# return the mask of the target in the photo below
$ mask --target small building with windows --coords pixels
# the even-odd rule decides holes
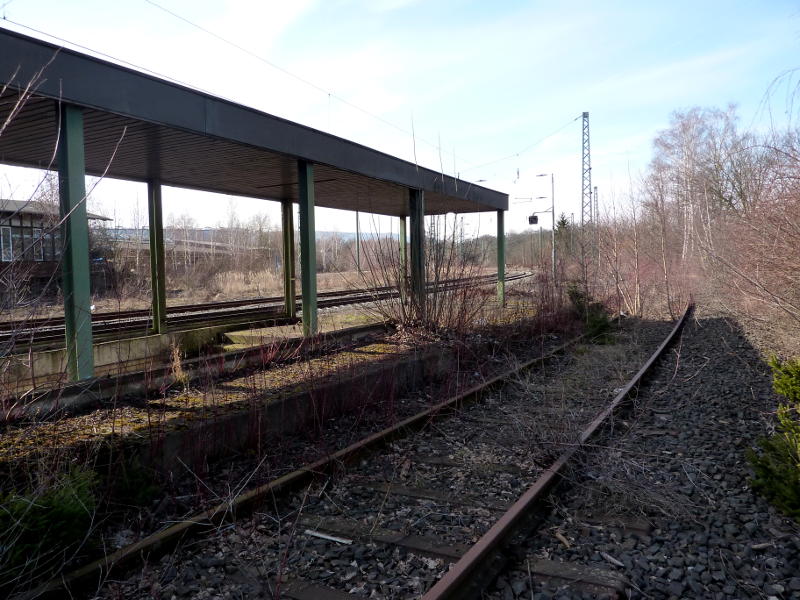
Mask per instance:
[[[24,278],[32,290],[40,289],[45,282],[52,279],[54,274],[58,277],[61,273],[57,270],[61,259],[62,245],[59,209],[58,205],[43,202],[0,199],[0,260],[3,264],[14,263],[16,276]],[[97,214],[87,213],[88,219],[99,221],[110,221],[111,219]]]

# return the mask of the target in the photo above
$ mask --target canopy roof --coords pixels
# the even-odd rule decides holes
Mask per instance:
[[[10,216],[20,214],[25,214],[35,216],[53,216],[58,217],[60,213],[59,208],[57,204],[50,204],[42,202],[29,200],[24,201],[5,199],[0,199],[0,217],[6,219]],[[87,212],[87,218],[91,220],[96,220],[111,221],[111,218],[96,214]]]
[[[0,135],[0,163],[40,168],[55,168],[59,101],[83,107],[87,174],[142,181],[155,180],[167,185],[264,199],[297,201],[297,159],[315,163],[315,193],[318,206],[399,216],[408,215],[408,189],[424,189],[426,214],[507,210],[509,195],[436,172],[344,139],[123,66],[0,28],[0,87],[9,86],[0,101],[0,127],[14,110],[21,91],[32,84],[34,92]]]

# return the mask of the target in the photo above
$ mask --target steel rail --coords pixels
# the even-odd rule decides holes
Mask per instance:
[[[272,298],[240,300],[218,303],[167,307],[168,325],[188,325],[202,323],[214,324],[219,323],[241,324],[246,322],[280,320],[284,315],[283,309],[271,310],[269,304]],[[0,344],[19,338],[21,343],[43,345],[49,343],[63,342],[63,316],[25,321],[0,322]],[[93,314],[93,332],[95,336],[138,332],[147,333],[150,327],[150,311],[146,309]],[[392,286],[323,292],[317,295],[326,298],[317,304],[320,309],[389,299],[399,297],[399,292]],[[471,278],[458,278],[429,284],[430,288],[436,287],[436,291],[449,291],[470,283],[480,286],[496,282],[496,274]],[[529,273],[519,273],[506,277],[507,282],[529,277]],[[242,307],[237,310],[218,310],[229,306]],[[283,297],[275,297],[275,305],[283,302]],[[13,330],[14,325],[20,326],[20,330]],[[46,330],[36,330],[37,322],[39,327]]]
[[[492,560],[531,515],[543,502],[547,495],[561,479],[562,471],[582,449],[585,444],[623,404],[667,348],[684,325],[693,307],[690,303],[682,316],[656,351],[612,401],[580,434],[575,444],[562,453],[507,511],[422,598],[422,600],[460,600],[481,596],[481,582],[487,578],[486,566],[497,562]]]
[[[196,312],[200,310],[213,311],[229,308],[236,308],[244,306],[277,304],[285,301],[283,296],[266,297],[216,302],[167,306],[167,314],[173,313]],[[19,329],[31,329],[37,327],[52,327],[63,326],[64,318],[60,316],[5,321],[0,321],[0,331]],[[150,317],[152,312],[150,308],[96,313],[92,315],[92,323],[130,319],[137,317]],[[378,293],[396,289],[396,286],[379,286],[346,290],[334,290],[318,292],[317,297],[321,298],[343,296],[349,294],[357,294]],[[495,282],[496,274],[478,276],[474,278],[457,278],[443,281],[439,283],[488,281]],[[509,276],[507,280],[519,279],[520,275]],[[299,295],[298,300],[303,298]]]
[[[60,577],[51,580],[19,598],[23,600],[38,598],[61,598],[66,590],[94,589],[98,581],[102,581],[113,572],[132,568],[135,564],[147,562],[170,551],[183,541],[228,521],[244,517],[277,495],[292,492],[322,477],[336,473],[345,465],[368,453],[373,452],[410,432],[421,429],[436,419],[446,417],[453,410],[478,399],[486,392],[517,374],[552,359],[571,346],[583,340],[586,335],[580,335],[552,349],[543,355],[529,360],[422,411],[314,462],[306,465],[267,483],[245,492],[232,499],[190,517]]]

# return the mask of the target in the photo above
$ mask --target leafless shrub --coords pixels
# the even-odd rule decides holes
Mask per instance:
[[[361,273],[361,283],[366,287],[376,289],[392,288],[401,290],[401,296],[393,297],[376,293],[374,302],[365,309],[385,319],[408,326],[419,325],[436,330],[446,330],[462,332],[478,323],[485,309],[494,297],[494,289],[479,285],[479,277],[487,272],[477,239],[465,237],[464,223],[458,217],[436,216],[430,218],[425,237],[425,274],[428,292],[423,315],[411,297],[408,257],[401,257],[399,240],[395,237],[374,233],[371,240],[362,246],[362,258],[366,267]]]
[[[773,340],[777,347],[798,349],[794,342],[800,329],[800,297],[793,266],[797,264],[800,235],[796,224],[800,215],[800,148],[797,131],[758,133],[740,131],[733,107],[726,110],[695,109],[675,114],[669,128],[660,133],[654,142],[655,154],[650,166],[639,183],[632,183],[627,200],[619,202],[613,197],[607,198],[605,215],[600,221],[598,276],[594,296],[628,313],[638,315],[668,313],[674,317],[693,294],[762,327],[779,322],[788,329],[783,341]]]
[[[672,519],[683,517],[691,518],[697,509],[695,502],[679,490],[684,481],[654,465],[652,456],[643,457],[628,453],[622,449],[601,447],[588,452],[580,462],[574,466],[572,478],[580,479],[581,491],[578,504],[571,507],[585,513],[610,517],[627,517],[634,516],[650,518],[656,515]],[[700,476],[696,471],[692,475]]]

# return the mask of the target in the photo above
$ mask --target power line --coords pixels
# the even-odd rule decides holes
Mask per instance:
[[[118,64],[126,66],[141,72],[147,73],[197,91],[216,96],[234,102],[234,100],[192,84],[175,78],[117,57],[72,41],[4,17],[2,21],[7,22],[24,29],[57,41],[62,44],[83,50],[93,55],[108,59]]]
[[[202,26],[163,6],[152,0],[144,0],[144,1],[177,19],[199,30],[232,47],[303,83],[325,94],[331,94],[331,92],[300,76],[295,74],[250,50]]]
[[[577,120],[582,118],[582,115],[578,115],[564,124],[554,131],[537,140],[531,144],[516,152],[488,162],[469,167],[467,169],[463,169],[465,172],[492,165],[515,158],[537,146],[557,134]]]
[[[262,56],[222,36],[159,4],[153,0],[143,0],[147,3],[181,21],[211,36],[219,41],[236,49],[282,73],[322,93],[363,114],[379,121],[392,128],[413,138],[414,134],[401,126],[364,108],[359,106],[303,77],[294,73]],[[419,137],[420,141],[437,150],[441,150],[441,146]]]
[[[307,79],[300,76],[256,53],[200,25],[152,0],[143,0],[147,3],[163,11],[177,19],[201,31],[296,80],[328,96],[329,103],[332,98],[407,135],[411,136],[413,140],[418,140],[435,149],[439,152],[441,161],[441,143],[434,143],[422,138],[417,138],[413,129],[413,117],[412,121],[412,132],[347,100]],[[494,164],[517,157],[562,131],[573,122],[581,118],[580,114],[551,133],[543,137],[515,153],[484,163],[469,167],[462,171],[469,171]]]
[[[16,0],[7,0],[1,5],[0,6],[0,11],[5,10],[9,5],[15,1]]]
[[[409,136],[414,137],[413,133],[392,122],[361,107],[295,74],[235,43],[222,37],[215,33],[150,0],[144,1],[161,10],[211,36],[237,49],[308,86],[338,101]],[[67,39],[4,17],[3,21],[75,48],[83,50],[93,55],[105,58],[117,63],[158,77],[189,88],[234,102],[234,99],[162,73]],[[435,149],[440,149],[437,145],[422,138],[415,138],[419,141]]]
[[[226,38],[151,0],[143,1],[227,45],[232,47],[327,96],[329,100],[333,98],[345,105],[402,133],[410,136],[412,140],[422,142],[441,153],[441,145],[416,136],[413,126],[411,131],[363,108],[328,90],[294,73],[242,46]],[[232,102],[236,100],[142,66],[106,53],[4,17],[4,21],[67,45],[84,50],[94,55],[106,58],[112,61],[198,91],[226,99]],[[518,151],[487,162],[472,165],[460,171],[471,171],[518,157],[557,134],[582,116],[578,115],[555,130]],[[15,0],[8,0],[9,4]]]

